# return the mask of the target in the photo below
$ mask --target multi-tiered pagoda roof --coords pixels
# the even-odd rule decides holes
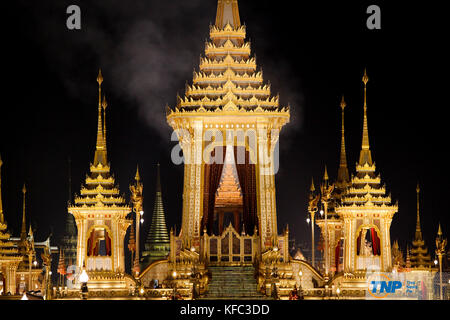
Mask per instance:
[[[204,55],[200,59],[199,70],[194,72],[192,84],[186,86],[185,95],[178,98],[175,110],[169,110],[169,117],[172,113],[185,112],[249,111],[254,112],[264,112],[271,111],[289,114],[288,108],[279,108],[279,96],[271,96],[270,84],[263,84],[262,71],[258,69],[255,57],[251,57],[251,47],[250,42],[246,41],[246,27],[241,25],[236,0],[219,3],[216,21],[215,25],[210,27],[210,36],[205,45]]]
[[[110,170],[110,165],[107,159],[105,114],[107,105],[105,97],[101,98],[101,84],[103,81],[102,75],[100,70],[97,80],[99,84],[98,119],[98,123],[96,149],[94,157],[94,162],[90,164],[90,171],[86,176],[85,184],[81,188],[80,195],[75,197],[74,202],[69,208],[81,207],[86,208],[105,207],[118,208],[127,207],[124,197],[120,195],[119,189],[115,184],[115,180],[113,175]]]
[[[364,207],[366,213],[373,213],[377,215],[383,212],[392,215],[398,210],[397,204],[393,205],[392,200],[390,195],[386,195],[386,189],[385,185],[381,183],[381,175],[376,173],[376,168],[375,163],[372,158],[369,141],[367,114],[366,91],[366,85],[369,80],[365,71],[363,78],[364,88],[364,111],[363,126],[362,145],[359,160],[356,166],[356,175],[352,175],[350,183],[341,199],[341,206],[348,208],[353,208]]]
[[[411,255],[410,259],[412,268],[420,269],[423,268],[431,268],[432,264],[430,255],[423,239],[421,228],[420,219],[420,213],[419,200],[420,188],[418,184],[416,189],[417,195],[417,217],[416,226],[415,237],[412,243],[412,247],[410,251]]]

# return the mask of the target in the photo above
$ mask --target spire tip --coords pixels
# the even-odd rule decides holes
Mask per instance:
[[[368,81],[369,81],[369,79],[367,75],[366,68],[364,70],[364,74],[362,80],[365,86],[366,86]]]
[[[136,181],[140,181],[139,166],[138,164],[137,167],[135,178]]]
[[[98,73],[97,80],[97,81],[99,85],[100,87],[103,81],[102,72],[101,74],[101,70],[100,68]]]
[[[323,179],[324,181],[328,181],[329,179],[327,171],[327,167],[325,164],[324,178]]]
[[[346,106],[346,103],[344,99],[344,95],[342,95],[342,97],[340,105],[340,106],[343,111]]]
[[[106,99],[105,95],[103,95],[103,99],[102,104],[103,109],[105,110],[108,105]]]

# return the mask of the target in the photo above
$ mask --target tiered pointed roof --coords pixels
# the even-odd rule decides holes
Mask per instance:
[[[243,206],[243,197],[236,170],[234,162],[233,152],[233,148],[231,146],[227,146],[226,150],[226,154],[224,166],[219,186],[216,192],[215,206],[218,207]]]
[[[375,162],[373,162],[369,142],[368,126],[367,107],[367,88],[368,77],[365,69],[362,80],[364,84],[364,107],[363,126],[362,143],[359,160],[356,166],[356,175],[351,177],[351,182],[341,200],[341,205],[345,207],[364,207],[366,212],[384,211],[392,215],[398,210],[397,204],[393,205],[391,200],[391,196],[386,194],[386,186],[381,184],[381,176],[376,174]]]
[[[90,172],[86,177],[85,183],[81,189],[80,196],[75,197],[74,204],[70,205],[69,209],[76,207],[97,207],[128,208],[123,197],[121,196],[118,188],[115,184],[115,180],[110,171],[110,165],[107,160],[106,128],[105,121],[107,103],[105,98],[101,96],[101,86],[103,78],[100,70],[97,78],[98,86],[98,114],[97,137],[96,148],[93,162],[90,166]]]
[[[411,254],[410,261],[411,259],[411,268],[429,268],[432,266],[431,257],[428,251],[428,249],[425,245],[425,241],[423,240],[420,221],[420,205],[419,207],[420,190],[419,183],[416,188],[417,196],[417,215],[416,226],[415,237],[412,243]]]
[[[215,112],[222,111],[226,112],[233,111],[269,112],[270,111],[286,113],[285,117],[289,117],[288,108],[280,108],[278,96],[271,96],[270,84],[263,84],[262,71],[257,69],[256,58],[251,56],[250,42],[246,41],[246,28],[240,22],[237,0],[218,0],[216,23],[210,27],[210,38],[205,45],[205,56],[200,58],[199,71],[194,71],[192,85],[186,85],[185,96],[179,97],[174,111],[169,110],[169,114],[181,112]]]
[[[3,164],[1,157],[0,158],[0,262],[7,263],[11,263],[18,264],[23,258],[19,253],[18,249],[16,247],[14,242],[10,239],[11,237],[10,233],[6,230],[8,229],[7,223],[4,217],[3,206],[2,202],[1,181],[1,168]]]
[[[344,98],[342,95],[342,99],[340,105],[342,112],[341,137],[341,141],[340,160],[336,183],[336,196],[339,200],[342,193],[343,193],[350,182],[349,173],[347,165],[347,160],[345,140],[344,112],[346,105]]]
[[[61,242],[61,247],[63,248],[64,256],[64,261],[66,266],[70,266],[72,261],[76,261],[77,249],[77,229],[73,215],[68,212],[67,213],[65,227],[65,232]],[[69,188],[68,189],[69,193],[68,202],[69,207],[72,203],[71,177],[71,162],[69,157],[68,184]]]
[[[144,246],[145,250],[142,254],[143,257],[147,257],[146,260],[152,260],[161,259],[168,255],[170,247],[170,241],[169,236],[166,225],[162,196],[160,176],[160,166],[158,163],[157,168],[157,172],[156,191],[154,207],[153,213],[152,220],[149,232]]]

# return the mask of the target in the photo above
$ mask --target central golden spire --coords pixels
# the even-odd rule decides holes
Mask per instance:
[[[420,221],[420,214],[419,199],[420,189],[419,184],[418,182],[416,190],[417,194],[417,218],[416,225],[415,240],[422,240],[422,235]]]
[[[23,196],[23,213],[21,231],[21,240],[22,240],[26,239],[27,235],[26,232],[26,190],[27,192],[26,187],[24,183],[22,190]]]
[[[343,95],[342,98],[340,105],[342,112],[342,118],[341,139],[341,144],[340,163],[338,171],[338,179],[339,184],[349,183],[349,174],[347,166],[346,150],[345,143],[345,137],[344,116],[344,110],[346,106],[345,100]]]
[[[215,26],[220,29],[224,28],[228,23],[234,28],[240,27],[241,25],[240,21],[238,4],[237,0],[218,0],[216,20]]]
[[[107,166],[107,156],[106,147],[105,132],[106,128],[102,125],[102,106],[106,113],[106,100],[103,101],[103,107],[102,104],[101,91],[101,87],[103,80],[102,74],[100,68],[97,79],[98,85],[98,119],[97,136],[96,149],[94,159],[94,166],[98,166],[98,164],[102,164],[103,166]]]
[[[362,146],[360,154],[359,165],[363,166],[366,163],[371,166],[373,164],[371,154],[369,142],[368,126],[367,115],[367,98],[366,100],[367,94],[367,83],[369,79],[367,75],[366,70],[364,70],[364,74],[362,80],[364,84],[364,112],[363,127]]]

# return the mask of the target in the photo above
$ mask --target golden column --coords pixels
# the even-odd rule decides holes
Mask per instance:
[[[140,257],[139,249],[140,229],[140,222],[143,215],[143,185],[140,181],[139,169],[137,168],[135,179],[135,184],[130,186],[131,195],[131,199],[133,206],[133,212],[135,213],[136,233],[136,240],[135,244],[136,248],[134,263],[134,268],[135,276],[139,275],[140,269],[139,265]]]
[[[315,217],[315,212],[316,214],[318,208],[317,206],[320,196],[321,195],[318,195],[314,196],[315,187],[314,186],[314,181],[312,180],[310,196],[309,200],[308,209],[310,216],[311,227],[312,247],[312,266],[315,267],[315,239],[314,235]]]
[[[321,185],[322,202],[324,206],[325,216],[325,225],[324,229],[325,233],[325,278],[328,278],[329,272],[329,258],[328,237],[328,226],[327,222],[328,218],[327,219],[328,213],[328,203],[332,195],[334,188],[334,184],[328,185],[327,181],[328,179],[324,181],[326,182]]]
[[[441,225],[439,224],[438,232],[436,240],[436,255],[438,256],[439,262],[440,283],[440,300],[443,300],[443,294],[442,275],[442,257],[445,253],[445,248],[447,244],[447,239],[444,239],[442,235]]]

